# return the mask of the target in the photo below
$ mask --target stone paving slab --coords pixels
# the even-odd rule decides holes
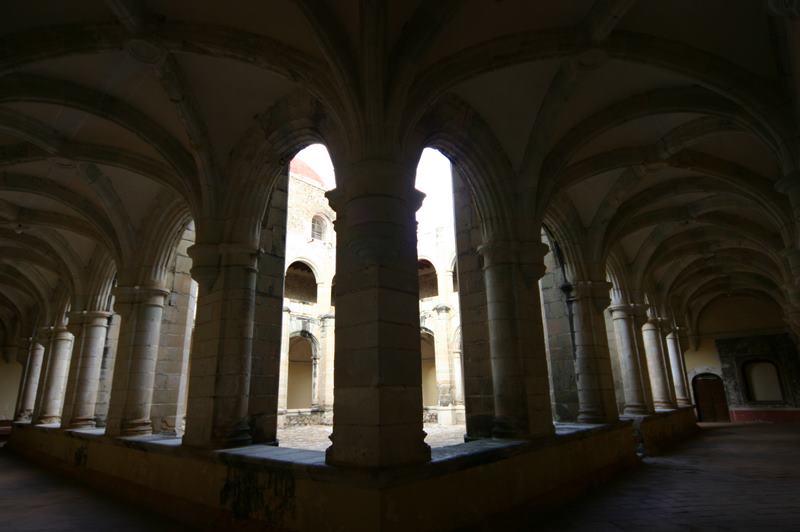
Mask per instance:
[[[644,459],[644,466],[587,494],[544,522],[537,518],[536,529],[558,531],[642,530],[669,531],[735,530],[740,531],[800,531],[800,425],[728,425],[704,426],[700,436],[662,456]]]

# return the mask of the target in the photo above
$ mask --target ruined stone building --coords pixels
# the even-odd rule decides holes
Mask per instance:
[[[799,422],[800,410],[800,2],[771,0],[263,0],[178,2],[159,0],[10,0],[0,7],[0,430],[11,428],[6,450],[193,526],[261,526],[278,530],[435,530],[488,526],[498,517],[527,519],[537,505],[559,502],[694,433],[697,421]],[[453,186],[446,222],[430,225],[416,219],[425,198],[414,179],[425,150],[437,150],[452,165],[439,176]],[[335,177],[330,183],[298,153],[317,144],[327,148]],[[297,434],[314,434],[319,448],[292,443]]]

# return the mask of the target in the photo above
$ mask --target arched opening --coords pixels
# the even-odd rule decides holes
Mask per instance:
[[[428,407],[436,406],[438,403],[438,392],[436,374],[435,351],[435,345],[433,333],[429,331],[422,331],[420,338],[421,356],[422,378],[422,386],[423,406]]]
[[[698,420],[705,422],[730,422],[730,417],[724,384],[720,377],[711,373],[704,373],[698,375],[693,378],[692,383],[697,410]]]
[[[312,269],[306,263],[299,261],[294,261],[287,269],[285,279],[284,296],[285,298],[309,304],[313,304],[317,302],[317,280]]]
[[[437,276],[435,268],[431,262],[421,258],[418,262],[419,290],[419,296],[420,300],[437,297],[438,293]]]
[[[748,400],[755,402],[783,402],[784,400],[778,369],[774,363],[764,360],[747,362],[743,367],[743,371],[745,379]]]
[[[308,409],[312,407],[313,381],[314,376],[315,348],[313,341],[309,336],[300,334],[290,338],[288,358],[287,409]]]

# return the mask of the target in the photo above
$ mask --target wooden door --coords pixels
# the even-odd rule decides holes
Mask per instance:
[[[724,385],[720,377],[712,374],[702,374],[697,376],[693,380],[693,385],[698,413],[698,420],[705,422],[729,422],[730,419]]]

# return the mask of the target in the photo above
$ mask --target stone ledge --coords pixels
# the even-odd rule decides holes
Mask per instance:
[[[324,453],[259,445],[215,452],[179,448],[177,438],[141,437],[110,439],[93,434],[21,426],[13,431],[9,447],[18,454],[49,465],[94,486],[198,526],[246,528],[259,525],[289,530],[339,529],[344,530],[405,530],[450,528],[491,521],[493,516],[532,507],[537,501],[558,502],[600,479],[637,463],[630,421],[612,425],[595,426],[532,442],[484,440],[440,448],[430,464],[397,470],[377,472],[339,469],[324,464]]]
[[[632,420],[637,440],[640,446],[640,453],[646,455],[658,455],[691,436],[699,430],[693,407],[682,407],[672,410],[660,410],[653,414],[642,416],[628,416],[624,418]]]

